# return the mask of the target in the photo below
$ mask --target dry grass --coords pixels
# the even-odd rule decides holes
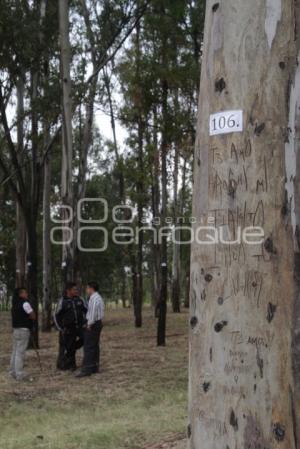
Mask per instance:
[[[56,372],[55,361],[57,350],[57,336],[56,332],[41,335],[41,358],[44,372],[40,373],[35,352],[29,351],[27,355],[27,372],[33,375],[35,382],[19,384],[7,376],[11,339],[9,318],[6,313],[1,313],[0,386],[0,449],[31,449],[35,448],[64,449],[149,449],[171,448],[183,449],[185,445],[187,372],[187,314],[176,315],[170,314],[168,318],[168,339],[166,348],[157,348],[155,343],[156,323],[150,310],[145,310],[144,327],[139,330],[133,328],[131,310],[109,310],[107,316],[102,338],[101,373],[90,378],[76,380],[72,374]]]

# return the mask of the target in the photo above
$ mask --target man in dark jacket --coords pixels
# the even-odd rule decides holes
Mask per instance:
[[[30,331],[36,318],[35,312],[33,310],[28,298],[28,291],[24,288],[17,288],[14,293],[12,304],[12,315],[13,337],[13,348],[10,365],[10,375],[17,380],[25,380],[26,378],[23,370],[24,366],[25,353],[29,342],[30,335]]]
[[[59,353],[57,363],[57,368],[61,370],[76,370],[76,351],[83,346],[83,328],[86,322],[86,316],[87,308],[84,300],[79,297],[78,290],[76,284],[70,281],[66,286],[64,294],[58,303],[54,316],[54,321],[59,331]]]

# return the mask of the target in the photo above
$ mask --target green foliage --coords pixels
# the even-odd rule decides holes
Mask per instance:
[[[190,182],[194,139],[205,4],[205,0],[151,0],[145,13],[122,48],[99,73],[93,115],[101,108],[126,129],[127,137],[124,147],[117,141],[104,139],[94,120],[92,144],[89,150],[86,197],[106,198],[111,209],[124,200],[135,208],[140,205],[145,214],[153,213],[153,193],[156,183],[160,186],[161,178],[160,165],[156,174],[154,166],[161,154],[162,132],[166,133],[168,144],[168,168],[169,209],[171,216],[173,212],[172,192],[175,151],[179,151],[179,169],[186,163],[187,167],[184,207],[185,217],[190,213],[191,195]],[[40,20],[40,1],[0,0],[1,13],[0,18],[0,70],[1,86],[10,106],[10,121],[17,125],[16,104],[16,84],[21,77],[24,81],[24,150],[22,154],[22,167],[28,194],[26,200],[30,206],[32,200],[32,172],[37,169],[40,189],[42,182],[44,149],[47,127],[51,137],[62,123],[60,65],[57,2],[47,1],[45,21]],[[71,0],[70,5],[70,38],[72,50],[72,76],[74,172],[73,177],[75,198],[78,192],[80,166],[84,128],[85,108],[90,95],[91,69],[96,67],[116,49],[134,22],[144,4],[143,0],[86,0],[88,18],[80,0]],[[82,253],[79,257],[82,279],[97,278],[110,298],[120,295],[125,266],[131,265],[131,256],[136,253],[136,246],[120,248],[110,241],[108,252],[94,254]],[[15,209],[10,183],[6,182],[0,189],[2,215],[0,219],[0,249],[5,248],[4,255],[0,257],[1,269],[0,280],[10,289],[14,286],[15,268]],[[51,204],[55,205],[60,200],[61,168],[61,141],[60,136],[52,145],[50,153],[52,170]],[[61,264],[61,247],[52,246],[54,296],[60,294]],[[17,179],[7,145],[1,145],[1,156],[9,168],[12,181],[16,184]],[[145,262],[152,263],[152,241],[150,233],[146,233],[143,248]],[[42,193],[41,189],[38,196],[37,225],[39,248],[42,240],[42,219],[40,212]],[[88,247],[101,245],[99,234],[90,232],[84,236],[84,244]],[[32,76],[37,73],[37,98],[32,95]],[[163,88],[167,85],[167,111],[163,115]],[[110,236],[114,226],[111,216],[105,225]],[[92,206],[86,213],[92,217],[98,214],[97,206]],[[182,259],[187,264],[190,249],[184,249]],[[37,121],[37,136],[33,135],[32,122]],[[148,296],[152,284],[148,279],[145,284]],[[12,128],[13,141],[16,145],[16,126]],[[41,295],[42,275],[39,271],[39,289]],[[42,250],[38,251],[39,264],[42,259]],[[0,169],[1,180],[5,176]],[[124,197],[120,198],[124,186]],[[150,276],[150,269],[144,273]],[[35,145],[38,155],[33,151]]]

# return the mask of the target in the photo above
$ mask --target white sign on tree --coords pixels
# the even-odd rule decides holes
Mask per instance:
[[[225,134],[236,132],[243,132],[243,110],[231,110],[229,111],[225,111],[213,114],[210,115],[210,136]]]

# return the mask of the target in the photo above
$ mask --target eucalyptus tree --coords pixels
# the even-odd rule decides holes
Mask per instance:
[[[299,445],[299,244],[298,236],[299,216],[299,79],[299,2],[291,0],[275,1],[259,1],[229,0],[225,2],[208,1],[202,67],[195,162],[193,214],[197,219],[193,230],[198,237],[193,245],[191,267],[190,371],[188,444],[191,449],[226,447],[296,449]],[[201,229],[203,225],[209,228],[209,237],[205,239]]]
[[[56,10],[52,4],[44,2],[17,2],[13,4],[4,0],[1,4],[1,36],[2,48],[0,60],[1,74],[0,97],[0,121],[5,143],[2,147],[0,157],[0,165],[4,177],[3,181],[9,186],[12,194],[18,206],[18,214],[22,216],[26,227],[26,279],[34,308],[38,312],[37,282],[38,262],[37,225],[39,214],[43,169],[46,156],[50,151],[58,135],[58,131],[55,127],[58,114],[58,99],[54,88],[40,96],[45,73],[49,68],[48,62],[50,57],[55,66],[55,55],[57,32]],[[44,142],[42,130],[43,117],[47,114],[51,131],[51,136],[48,142]],[[44,107],[47,96],[51,96],[51,107],[47,111]],[[14,100],[17,93],[18,107],[14,108]],[[57,82],[54,75],[51,80],[51,86]],[[21,252],[25,251],[24,244]]]

